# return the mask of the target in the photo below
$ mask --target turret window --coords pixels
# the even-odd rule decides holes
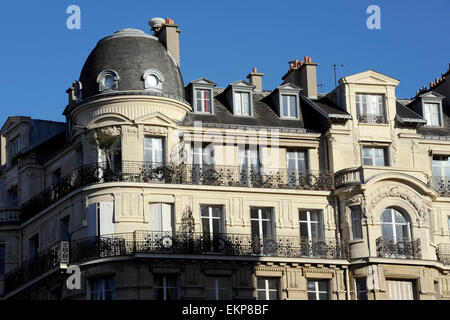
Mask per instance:
[[[119,75],[113,70],[105,70],[100,73],[97,78],[97,82],[99,85],[99,90],[100,92],[113,90],[118,90],[118,83],[120,79]]]
[[[164,77],[162,73],[159,71],[155,69],[148,69],[143,73],[142,78],[144,82],[144,86],[145,90],[150,91],[154,91],[161,92],[162,90],[162,86],[164,81]]]

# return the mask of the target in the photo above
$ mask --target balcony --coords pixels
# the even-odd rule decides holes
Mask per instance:
[[[111,165],[107,163],[97,163],[84,166],[79,168],[62,178],[60,182],[46,189],[22,205],[22,220],[25,221],[78,188],[93,184],[112,182],[131,182],[154,183],[199,185],[277,189],[306,190],[331,190],[334,185],[333,176],[327,171],[312,170],[302,171],[283,169],[253,168],[245,168],[229,166],[203,166],[182,164],[182,165],[124,161],[119,165]]]
[[[20,223],[20,208],[13,207],[15,208],[0,208],[0,225],[16,224]]]
[[[285,236],[261,238],[246,234],[216,234],[211,237],[202,233],[170,232],[170,233],[135,231],[135,232],[88,238],[71,242],[71,261],[76,262],[103,257],[131,255],[138,253],[163,254],[188,254],[203,255],[248,256],[258,257],[265,256],[301,258],[347,259],[349,255],[347,242],[342,243],[333,238],[313,240],[297,237],[289,237]]]
[[[386,115],[365,114],[364,114],[358,114],[357,117],[359,123],[376,124],[387,124]]]
[[[80,239],[72,242],[60,242],[40,253],[35,259],[27,261],[16,269],[8,273],[5,278],[5,292],[8,293],[42,274],[63,263],[77,263],[99,258],[125,256],[131,256],[137,254],[165,254],[169,255],[180,254],[215,256],[272,257],[281,257],[315,259],[348,259],[349,251],[347,242],[341,242],[333,238],[328,238],[317,240],[312,240],[299,237],[290,237],[286,236],[261,238],[246,234],[216,234],[211,236],[200,233],[172,232],[168,233],[140,231]]]
[[[69,242],[59,242],[42,251],[33,259],[24,261],[20,266],[6,274],[5,279],[5,294],[17,288],[63,263],[69,263]]]
[[[422,258],[421,253],[421,248],[420,239],[411,239],[407,238],[394,240],[392,239],[384,239],[381,237],[376,240],[377,256],[385,258],[406,259],[420,260]]]
[[[437,260],[445,265],[450,265],[450,244],[439,244],[436,249]]]
[[[449,197],[450,195],[450,177],[433,176],[433,183],[434,189],[438,192],[440,196]]]

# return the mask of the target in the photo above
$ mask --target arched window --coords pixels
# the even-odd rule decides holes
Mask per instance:
[[[113,70],[104,70],[99,74],[97,78],[97,82],[99,85],[99,90],[100,92],[112,90],[118,90],[118,82],[120,79],[119,75]]]
[[[152,91],[161,92],[162,90],[162,85],[164,81],[164,77],[162,73],[159,71],[155,69],[149,69],[144,72],[142,76],[142,80],[144,81],[144,86],[145,90]]]
[[[398,241],[409,240],[411,236],[410,231],[410,223],[408,218],[401,212],[395,208],[390,207],[390,208],[385,209],[381,217],[382,233],[383,239],[388,240]]]

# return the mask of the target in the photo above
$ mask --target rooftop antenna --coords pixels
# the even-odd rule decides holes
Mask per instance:
[[[348,66],[348,64],[334,64],[330,65],[320,65],[318,66],[325,67],[333,67],[334,69],[334,84],[336,88],[337,86],[337,68],[340,67],[342,68]]]

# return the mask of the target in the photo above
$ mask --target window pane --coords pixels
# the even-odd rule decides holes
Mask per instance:
[[[260,289],[264,289],[265,287],[265,280],[267,279],[263,278],[257,278],[257,288]]]
[[[235,109],[235,113],[239,115],[241,114],[241,94],[237,92],[235,94],[235,105],[236,103]]]
[[[258,300],[266,300],[266,292],[264,291],[258,291]]]
[[[283,97],[282,95],[282,111],[283,109],[282,115],[284,116],[288,116],[288,97],[284,95]]]
[[[329,300],[329,296],[328,292],[323,292],[325,293],[320,292],[322,293],[319,293],[319,300]]]
[[[290,116],[293,117],[297,117],[297,112],[296,97],[294,96],[289,96],[290,113]]]
[[[316,293],[308,292],[308,300],[317,300],[316,297]]]
[[[278,300],[278,292],[276,291],[270,291],[269,294],[269,300]]]
[[[382,224],[382,233],[383,239],[388,239],[386,240],[393,239],[393,229],[392,224]]]

